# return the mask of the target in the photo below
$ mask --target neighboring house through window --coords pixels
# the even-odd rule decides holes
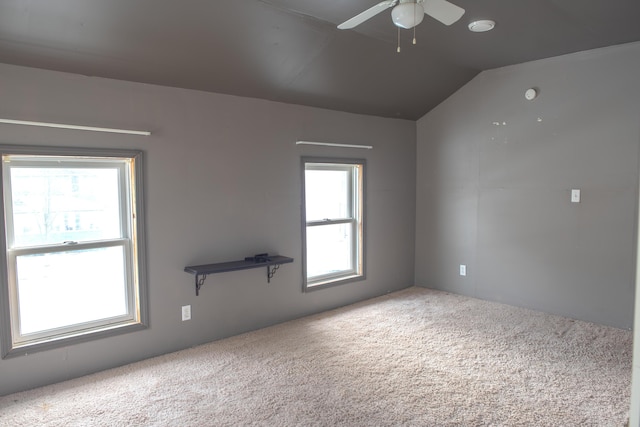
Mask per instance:
[[[2,211],[5,227],[0,246],[3,264],[1,281],[0,330],[3,357],[17,355],[125,332],[146,327],[147,320],[144,234],[143,229],[142,152],[127,150],[95,150],[67,148],[0,146],[2,157]]]
[[[364,278],[364,188],[365,160],[312,158],[306,157],[302,159],[303,170],[303,278],[305,290],[315,289]]]

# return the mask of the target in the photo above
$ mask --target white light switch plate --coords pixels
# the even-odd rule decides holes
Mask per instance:
[[[580,189],[572,189],[571,192],[571,202],[574,203],[580,203],[581,194],[580,193]]]
[[[191,318],[191,306],[189,305],[185,305],[187,306],[182,306],[182,321],[190,320]]]

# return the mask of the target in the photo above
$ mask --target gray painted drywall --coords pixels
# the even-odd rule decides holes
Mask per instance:
[[[145,162],[150,328],[143,331],[0,361],[0,395],[78,376],[277,323],[407,287],[413,284],[415,201],[415,122],[350,114],[252,99],[81,76],[0,64],[0,117],[153,131],[150,137],[132,136],[0,125],[0,142],[14,144],[131,148],[145,150]],[[301,267],[300,156],[366,157],[367,165],[367,280],[302,294]],[[266,270],[260,269],[210,275],[196,298],[192,276],[182,271],[185,266],[240,259],[262,251],[294,257],[295,262],[281,267],[269,285],[266,280]],[[296,139],[374,145],[373,151],[295,145]],[[181,305],[192,305],[192,321],[181,322]]]
[[[640,292],[638,292],[640,280],[640,253],[636,250],[636,272],[635,287],[636,291],[635,298],[634,321],[633,331],[634,335],[633,344],[632,374],[631,389],[631,402],[630,406],[628,427],[640,427]],[[636,249],[640,243],[640,228],[636,233]],[[640,214],[639,215],[639,223],[640,221]]]
[[[632,328],[634,303],[635,238],[638,186],[638,161],[640,138],[640,44],[636,43],[538,61],[484,72],[417,122],[417,142],[416,284],[423,286],[526,307],[622,328]],[[532,101],[524,99],[525,90],[532,87],[539,88],[539,97]],[[570,189],[581,189],[582,201],[578,205],[570,202]],[[458,264],[467,264],[467,277],[458,276]]]

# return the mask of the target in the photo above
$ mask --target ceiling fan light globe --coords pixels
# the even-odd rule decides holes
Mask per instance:
[[[400,3],[393,8],[391,13],[393,22],[396,26],[403,28],[409,29],[421,23],[424,18],[424,12],[423,5],[411,2],[413,3]]]

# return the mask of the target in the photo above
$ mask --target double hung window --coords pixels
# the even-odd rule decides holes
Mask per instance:
[[[2,237],[1,317],[2,356],[21,354],[140,328],[146,325],[142,195],[142,154],[137,151],[87,150],[0,146],[2,154],[2,211],[5,227]]]
[[[364,160],[303,158],[304,218],[303,246],[304,280],[305,290],[363,278],[364,274],[364,169],[365,165]]]

